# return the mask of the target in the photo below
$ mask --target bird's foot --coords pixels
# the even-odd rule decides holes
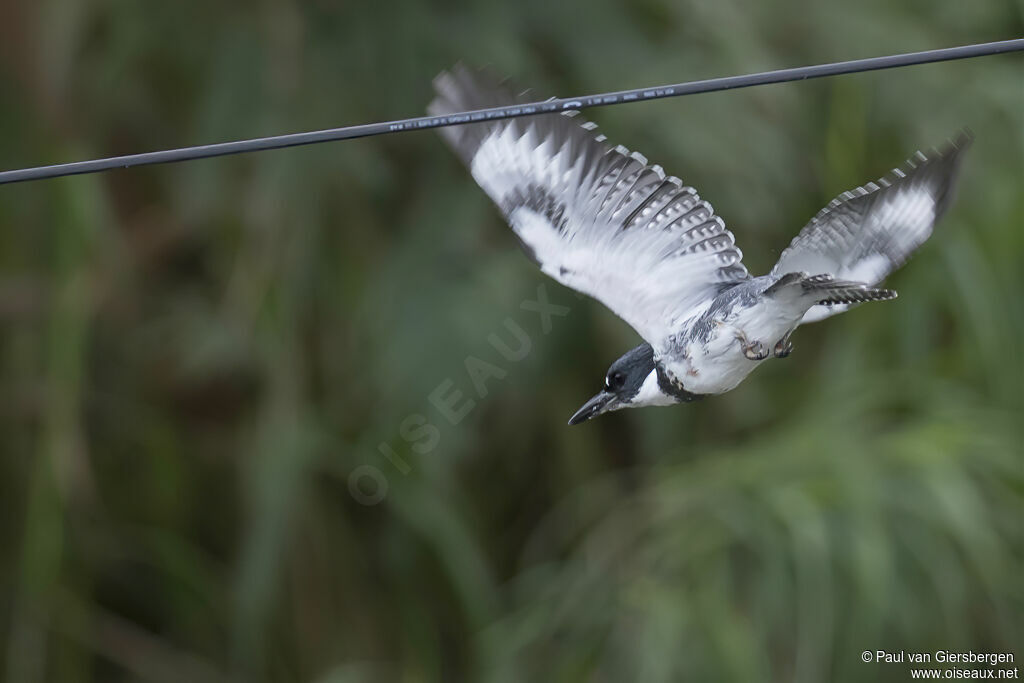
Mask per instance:
[[[759,341],[749,341],[741,340],[741,347],[746,358],[755,361],[760,361],[766,359],[770,354],[768,347]]]
[[[777,358],[784,358],[789,356],[793,350],[793,345],[788,336],[788,335],[776,344],[774,348],[774,356]]]
[[[770,349],[766,345],[759,341],[751,341],[742,330],[733,328],[733,333],[745,357],[753,361],[760,361],[768,358],[771,353]]]

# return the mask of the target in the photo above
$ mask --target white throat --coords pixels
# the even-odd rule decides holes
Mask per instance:
[[[658,384],[657,371],[653,369],[645,379],[638,392],[627,405],[630,407],[653,406],[665,406],[672,405],[678,402],[675,398],[663,392]]]

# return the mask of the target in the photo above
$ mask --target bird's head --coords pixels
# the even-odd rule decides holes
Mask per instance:
[[[606,374],[604,389],[585,403],[569,420],[570,425],[578,424],[604,413],[625,408],[658,405],[670,405],[680,400],[663,391],[659,383],[652,347],[645,343],[631,350],[612,363]]]

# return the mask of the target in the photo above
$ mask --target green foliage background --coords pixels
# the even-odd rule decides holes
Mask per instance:
[[[689,406],[618,413],[573,429],[564,423],[597,388],[607,364],[638,341],[610,312],[544,279],[522,255],[494,209],[434,133],[424,132],[0,188],[0,678],[10,681],[817,681],[908,680],[908,665],[863,664],[862,650],[1024,651],[1024,481],[1022,425],[1024,81],[1020,56],[1006,56],[595,110],[589,114],[612,140],[641,151],[696,187],[726,217],[754,270],[763,272],[802,224],[827,200],[970,125],[976,134],[955,206],[930,242],[890,281],[904,296],[798,331],[791,360],[770,362],[729,395]],[[0,4],[0,167],[7,168],[416,115],[431,98],[431,77],[458,60],[492,66],[543,94],[575,94],[1022,36],[1024,15],[1020,2],[857,2],[612,0],[422,2],[41,0]],[[507,363],[486,341],[511,318],[531,336],[527,358]],[[448,423],[427,398],[445,379],[475,406],[458,425]],[[409,415],[420,415],[440,432],[436,447],[419,453],[399,433]],[[538,315],[521,307],[540,287],[570,311],[544,332]],[[496,364],[504,373],[480,398],[463,365],[468,355]],[[377,506],[357,503],[349,484],[372,496],[374,480],[351,473],[378,472],[388,486]],[[394,449],[404,473],[377,449],[382,441]]]

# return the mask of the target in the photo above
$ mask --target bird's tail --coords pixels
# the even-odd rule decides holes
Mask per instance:
[[[894,299],[898,296],[895,290],[874,287],[868,283],[836,279],[830,274],[821,274],[809,276],[805,273],[794,272],[785,274],[765,291],[766,294],[774,296],[798,294],[802,297],[813,297],[814,304],[831,305],[847,305]]]

